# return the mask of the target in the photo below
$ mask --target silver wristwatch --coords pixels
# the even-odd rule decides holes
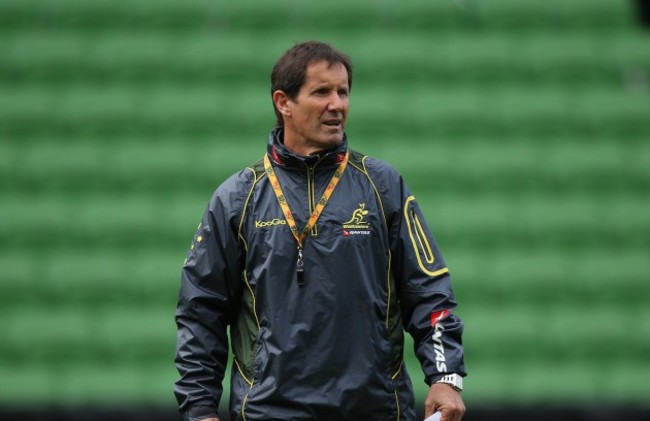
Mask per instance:
[[[463,390],[463,379],[460,375],[453,373],[452,374],[448,374],[444,376],[435,383],[441,383],[448,384],[454,388],[455,390],[459,392]]]

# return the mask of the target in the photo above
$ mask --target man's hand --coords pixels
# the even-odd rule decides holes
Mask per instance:
[[[430,386],[429,391],[425,400],[425,418],[427,418],[435,412],[440,411],[442,415],[441,421],[460,421],[465,411],[464,403],[459,393],[448,384],[440,383],[435,383]]]

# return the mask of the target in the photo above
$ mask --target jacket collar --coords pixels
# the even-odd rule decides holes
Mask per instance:
[[[312,155],[305,157],[297,155],[286,148],[283,142],[283,130],[280,126],[270,131],[267,148],[267,152],[272,161],[277,165],[285,167],[290,167],[305,168],[305,166],[312,166],[318,162],[318,168],[324,168],[336,165],[342,160],[347,150],[347,137],[345,134],[343,141],[340,145],[316,155]]]

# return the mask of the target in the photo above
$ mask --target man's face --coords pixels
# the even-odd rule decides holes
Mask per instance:
[[[287,99],[287,106],[290,111],[290,117],[285,119],[285,145],[300,155],[307,155],[333,147],[341,143],[343,139],[346,119],[349,105],[349,93],[348,74],[345,66],[341,63],[330,64],[324,60],[308,64],[305,81],[295,99]]]

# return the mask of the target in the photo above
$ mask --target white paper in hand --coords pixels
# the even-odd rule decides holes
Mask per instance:
[[[440,421],[441,417],[441,412],[436,412],[429,417],[424,420],[425,421]]]

